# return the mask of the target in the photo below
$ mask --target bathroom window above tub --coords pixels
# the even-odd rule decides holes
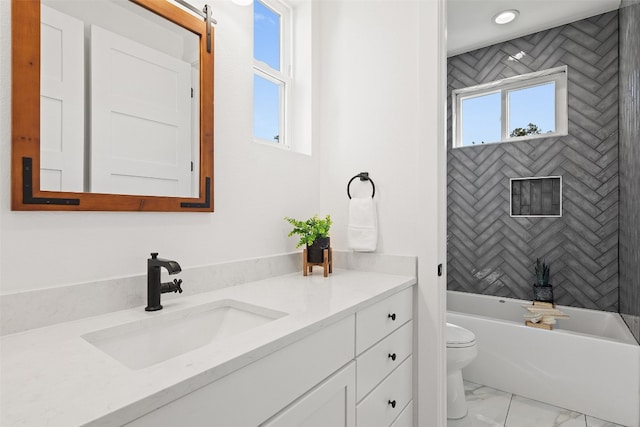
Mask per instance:
[[[493,82],[452,91],[453,148],[480,145],[490,143],[519,141],[521,140],[566,135],[568,126],[567,85],[567,66],[537,72],[508,78]]]

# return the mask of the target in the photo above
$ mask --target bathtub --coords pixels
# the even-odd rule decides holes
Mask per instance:
[[[552,331],[524,326],[522,305],[531,303],[527,301],[451,291],[447,291],[447,321],[471,330],[477,336],[478,356],[463,372],[463,379],[630,427],[640,427],[640,347],[618,314],[563,306],[557,307],[572,317],[559,320]]]

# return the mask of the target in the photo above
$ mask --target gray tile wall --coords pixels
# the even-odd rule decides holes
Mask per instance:
[[[619,246],[620,284],[620,312],[638,341],[640,342],[640,173],[640,8],[640,2],[624,0],[620,12],[620,180],[620,242]]]
[[[551,264],[551,279],[558,304],[614,311],[618,309],[618,15],[615,11],[453,57],[448,62],[449,120],[451,116],[450,92],[456,89],[526,73],[568,65],[569,136],[449,149],[448,156],[448,289],[526,299],[531,298],[535,259],[539,257]],[[510,218],[509,213],[509,178],[535,176],[563,176],[563,216],[559,218]],[[527,54],[517,61],[512,58],[521,51]]]

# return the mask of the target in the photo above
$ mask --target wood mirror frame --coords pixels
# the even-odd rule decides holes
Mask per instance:
[[[200,40],[200,157],[199,198],[46,191],[40,189],[40,0],[12,0],[12,184],[12,210],[29,211],[39,210],[56,211],[122,211],[213,212],[213,42],[207,50],[207,29],[210,28],[210,36],[213,40],[213,29],[203,20],[167,1],[153,0],[135,0],[131,1],[198,35]]]

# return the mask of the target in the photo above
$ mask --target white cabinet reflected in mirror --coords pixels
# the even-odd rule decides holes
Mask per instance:
[[[40,142],[40,191],[51,191],[181,197],[198,197],[200,189],[200,63],[200,36],[126,0],[43,0],[41,5]]]

